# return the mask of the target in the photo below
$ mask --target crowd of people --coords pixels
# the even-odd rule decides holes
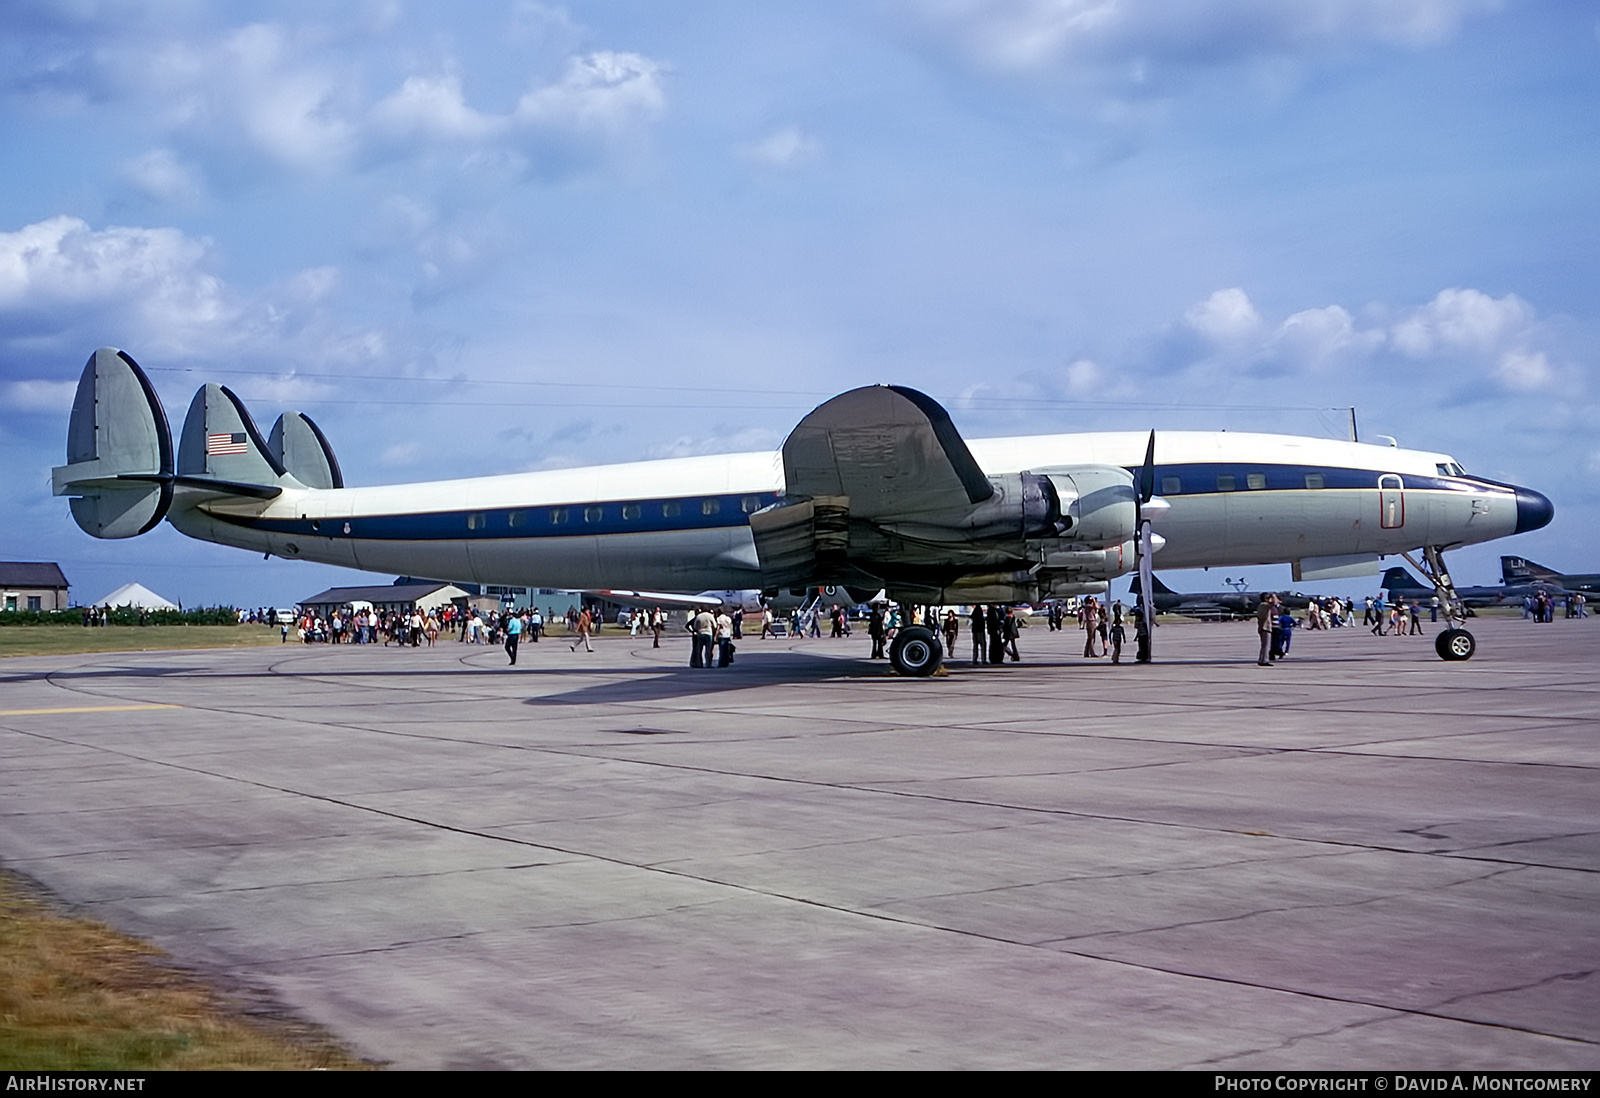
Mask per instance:
[[[570,605],[564,615],[532,608],[487,610],[450,604],[433,610],[336,609],[325,618],[305,611],[290,626],[271,608],[240,614],[242,621],[281,622],[283,642],[293,634],[305,643],[372,644],[418,647],[454,633],[458,643],[502,645],[514,666],[522,639],[537,643],[547,634],[548,622],[565,627],[570,650],[594,651],[590,637],[602,626],[598,610]],[[972,665],[1022,661],[1018,646],[1022,621],[1015,606],[981,604],[967,608],[903,607],[879,601],[866,608],[872,660],[885,659],[896,634],[906,625],[923,625],[941,634],[948,659],[954,659],[964,620],[969,631]],[[1136,662],[1149,661],[1151,648],[1142,613],[1116,599],[1106,606],[1094,595],[1050,602],[1042,609],[1050,632],[1063,631],[1071,621],[1084,636],[1083,658],[1106,658],[1121,664],[1131,632]],[[1295,631],[1344,629],[1355,623],[1356,599],[1318,596],[1307,599],[1303,617],[1296,617],[1279,594],[1262,596],[1254,614],[1261,640],[1258,664],[1268,667],[1288,656]],[[743,608],[706,608],[686,614],[684,627],[691,637],[690,667],[730,667],[743,634]],[[851,606],[814,602],[792,609],[783,623],[769,606],[762,609],[760,637],[822,637],[822,622],[827,619],[830,639],[852,637]],[[1382,593],[1364,598],[1362,625],[1381,637],[1423,635],[1422,612],[1437,623],[1442,609],[1441,600],[1386,599]],[[634,636],[651,635],[652,647],[660,648],[670,616],[658,607],[619,611],[616,622]],[[1542,622],[1553,621],[1559,600],[1542,591],[1523,600],[1523,617]],[[1577,592],[1565,598],[1567,618],[1586,618],[1586,597]]]

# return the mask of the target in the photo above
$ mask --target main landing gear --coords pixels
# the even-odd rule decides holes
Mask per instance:
[[[923,626],[902,626],[897,632],[890,646],[889,658],[892,665],[899,674],[909,677],[925,677],[934,674],[941,665],[944,655],[942,646],[935,632]]]
[[[1435,643],[1436,652],[1444,661],[1455,662],[1468,660],[1475,654],[1476,644],[1473,634],[1456,623],[1465,623],[1467,610],[1452,582],[1443,561],[1443,546],[1425,546],[1423,550],[1423,558],[1420,562],[1408,553],[1401,555],[1432,582],[1449,626],[1437,636]]]

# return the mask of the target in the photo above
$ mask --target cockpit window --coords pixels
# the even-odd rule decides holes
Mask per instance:
[[[1436,467],[1438,474],[1442,476],[1461,477],[1467,475],[1463,467],[1454,461],[1438,463]]]

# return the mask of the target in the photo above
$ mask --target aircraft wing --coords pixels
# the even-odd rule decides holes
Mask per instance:
[[[826,402],[802,419],[784,443],[782,454],[787,495],[806,498],[849,497],[851,514],[865,520],[895,519],[963,504],[978,504],[990,498],[996,490],[966,446],[943,407],[923,393],[901,386],[872,386],[851,390]]]
[[[976,462],[942,406],[925,394],[900,386],[871,386],[848,391],[822,404],[801,420],[782,445],[786,502],[752,515],[750,521],[766,586],[795,588],[818,583],[847,585],[869,591],[881,588],[895,565],[916,559],[918,552],[903,545],[896,561],[880,545],[885,524],[960,522],[960,517],[994,497],[997,489]],[[928,545],[920,555],[930,564],[947,556]]]
[[[1045,470],[989,474],[982,469],[937,400],[900,385],[853,389],[826,402],[802,419],[783,444],[784,500],[749,517],[766,590],[824,585],[845,586],[859,598],[885,587],[898,598],[933,603],[1016,602],[1017,578],[1053,597],[1103,590],[1105,578],[1125,572],[1133,558],[1138,505],[1132,475],[1125,467],[1106,465],[1053,466]]]
[[[598,589],[585,592],[624,605],[643,607],[660,607],[716,610],[724,605],[724,600],[715,593],[688,594],[612,589]]]

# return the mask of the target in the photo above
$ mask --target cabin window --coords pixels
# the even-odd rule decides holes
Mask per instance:
[[[701,508],[702,515],[708,516],[720,513],[720,499],[707,499],[702,501]]]
[[[552,525],[563,525],[568,523],[570,518],[570,513],[568,508],[553,508],[550,512],[550,521]]]
[[[681,516],[682,507],[680,502],[676,501],[663,502],[662,509],[663,516],[667,518],[675,518]]]
[[[755,496],[744,496],[741,501],[741,509],[743,513],[749,514],[759,510],[761,505],[759,497]]]
[[[525,526],[528,520],[528,511],[513,511],[508,514],[508,524],[510,527],[517,528]]]
[[[585,523],[597,523],[603,520],[603,508],[600,506],[590,506],[585,508],[584,515],[584,519]]]
[[[1231,474],[1219,474],[1217,478],[1217,490],[1221,492],[1228,492],[1235,491],[1237,487],[1236,477]]]
[[[1248,474],[1246,480],[1248,490],[1264,490],[1268,484],[1264,473],[1253,472]]]
[[[467,523],[469,530],[480,530],[485,528],[487,524],[487,515],[483,513],[473,513],[468,516]]]
[[[621,515],[624,520],[638,520],[642,515],[642,505],[637,503],[623,504]]]
[[[1181,479],[1176,476],[1164,476],[1161,480],[1161,492],[1165,495],[1173,495],[1182,493]]]
[[[1321,473],[1307,473],[1305,476],[1305,488],[1319,490],[1325,488],[1325,476]]]

